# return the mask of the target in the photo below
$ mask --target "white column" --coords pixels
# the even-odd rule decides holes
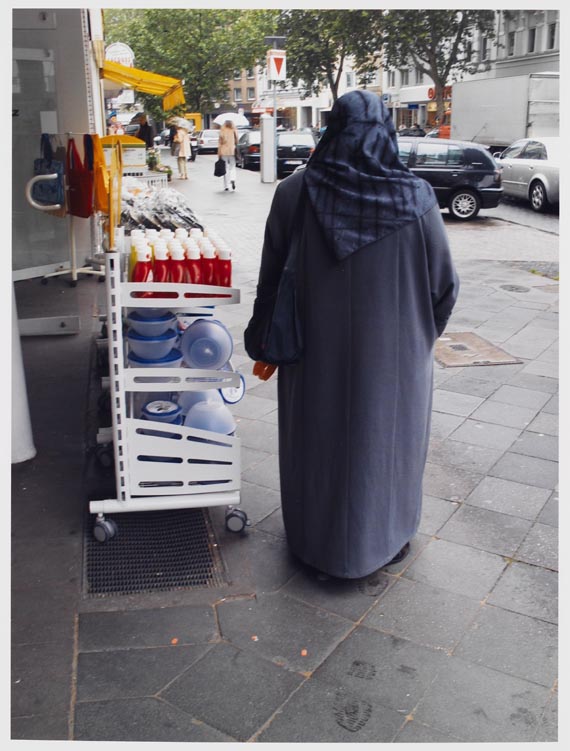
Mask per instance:
[[[31,459],[36,455],[36,451],[33,440],[26,387],[16,305],[14,287],[12,283],[12,399],[11,463],[19,463]]]
[[[275,135],[274,118],[265,112],[260,118],[261,141],[260,150],[260,174],[261,182],[272,183],[276,181],[276,160],[275,147],[276,149]]]

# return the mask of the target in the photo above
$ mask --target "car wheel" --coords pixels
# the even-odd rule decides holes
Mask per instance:
[[[478,196],[473,190],[465,188],[457,191],[451,197],[448,204],[448,208],[452,217],[458,220],[465,221],[475,218],[479,212],[480,208],[480,200]]]
[[[548,203],[545,186],[541,181],[537,180],[531,184],[529,194],[530,203],[533,210],[539,212],[545,212],[548,207]]]

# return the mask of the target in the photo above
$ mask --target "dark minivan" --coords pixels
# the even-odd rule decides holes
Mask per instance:
[[[306,164],[314,150],[316,145],[315,139],[313,135],[310,131],[283,131],[277,133],[277,177],[280,178],[295,171],[300,166]]]
[[[501,172],[493,157],[485,147],[475,143],[441,139],[409,137],[398,137],[398,143],[400,159],[410,170],[430,183],[434,189],[440,208],[447,208],[455,219],[466,221],[475,218],[481,208],[487,209],[497,207],[503,194]]]

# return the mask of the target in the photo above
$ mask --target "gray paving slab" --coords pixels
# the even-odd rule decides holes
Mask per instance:
[[[550,397],[547,393],[508,384],[503,384],[489,397],[489,401],[497,401],[503,403],[532,409],[536,408],[540,409],[548,402]]]
[[[530,423],[527,429],[530,431],[555,436],[559,436],[559,422],[558,415],[544,412],[539,412],[535,419]]]
[[[66,589],[69,595],[73,595],[80,590],[82,575],[82,563],[81,559],[82,545],[82,540],[77,537],[70,539],[60,537],[39,539],[28,537],[22,537],[11,540],[11,577],[14,588],[52,587],[56,585],[59,590]],[[30,557],[30,545],[34,550],[34,555]]]
[[[475,548],[499,555],[512,557],[531,528],[532,522],[518,517],[464,504],[438,532],[439,538]]]
[[[537,518],[538,522],[549,525],[554,527],[558,527],[559,521],[559,498],[557,492],[553,492]]]
[[[57,741],[66,741],[69,737],[69,720],[68,711],[45,715],[30,715],[22,717],[11,717],[10,740],[23,740],[40,741],[44,740]]]
[[[553,395],[543,408],[543,411],[549,414],[553,414],[558,415],[559,413],[559,399],[558,395]]]
[[[388,590],[362,621],[364,625],[414,642],[424,646],[440,649],[451,650],[459,640],[481,607],[478,602],[458,594],[404,578],[400,579]]]
[[[452,501],[460,501],[465,499],[478,485],[484,477],[481,473],[469,471],[458,467],[447,467],[429,462],[426,462],[423,480],[423,492],[429,495]]]
[[[170,645],[175,638],[178,645],[201,644],[208,643],[219,639],[214,610],[208,606],[185,606],[180,607],[103,612],[89,612],[80,614],[78,644],[79,650],[84,652],[137,647],[157,647]]]
[[[510,448],[520,434],[520,430],[490,423],[480,422],[476,420],[467,419],[455,430],[450,435],[451,440],[459,441],[465,443],[505,451]]]
[[[39,644],[56,643],[73,639],[74,631],[75,599],[78,595],[78,588],[74,586],[73,591],[65,588],[60,589],[54,587],[35,587],[24,589],[13,589],[11,595],[11,636],[12,644]]]
[[[219,731],[206,725],[160,699],[150,697],[142,698],[80,703],[76,705],[74,727],[74,741],[101,741],[166,742],[220,743],[235,740]]]
[[[559,457],[558,437],[528,430],[521,433],[519,437],[515,440],[510,448],[511,452],[518,453],[533,457],[545,459],[552,461],[557,462]]]
[[[534,520],[545,505],[552,492],[547,489],[495,477],[486,476],[466,499],[467,504],[526,519]]]
[[[547,705],[540,719],[538,728],[534,738],[534,742],[547,742],[551,743],[559,741],[558,728],[558,696],[557,692],[553,692]]]
[[[461,739],[442,732],[422,723],[417,722],[411,719],[404,726],[393,741],[397,743],[406,743],[410,744],[423,743],[437,744],[444,743],[456,743],[461,742]]]
[[[77,687],[76,698],[77,702],[88,701],[102,701],[114,699],[142,697],[155,695],[184,672],[210,649],[210,645],[201,645],[185,646],[171,645],[166,647],[119,650],[108,650],[100,652],[79,652],[77,659]]]
[[[263,593],[253,599],[229,600],[218,605],[218,617],[223,638],[235,646],[252,652],[290,670],[304,673],[313,671],[351,630],[355,626],[352,622],[319,608],[312,606],[281,593]]]
[[[279,461],[277,455],[270,455],[261,461],[253,468],[246,470],[242,473],[242,478],[247,482],[269,488],[279,492],[280,491],[279,468]]]
[[[456,441],[450,438],[440,442],[432,442],[429,447],[428,454],[428,459],[431,463],[455,467],[460,467],[464,470],[485,474],[494,466],[504,453],[502,449],[488,448],[484,446]]]
[[[240,453],[241,469],[242,473],[253,471],[256,466],[260,464],[271,456],[268,452],[260,451],[246,446],[242,446]],[[239,432],[235,434],[239,437]]]
[[[557,629],[555,625],[485,604],[476,616],[454,651],[455,655],[475,664],[480,664],[511,675],[551,688],[556,680],[558,673]]]
[[[414,720],[423,723],[428,723],[442,732],[456,736],[467,742],[491,742],[496,743],[532,741],[539,726],[540,720],[549,697],[549,690],[542,686],[499,672],[487,667],[470,663],[456,657],[450,657],[414,711]]]
[[[241,507],[247,514],[248,518],[253,526],[271,514],[280,507],[280,494],[273,490],[249,483],[243,482],[241,488]]]
[[[341,685],[333,685],[310,678],[291,698],[259,735],[257,739],[260,743],[303,743],[307,744],[328,743],[341,743],[346,744],[391,742],[404,721],[402,714],[395,710],[385,707],[373,698],[363,695],[357,690],[350,690]]]
[[[406,571],[405,576],[410,579],[462,595],[478,601],[483,599],[493,588],[505,568],[505,560],[500,556],[445,540],[432,540]]]
[[[55,715],[69,710],[71,698],[71,683],[70,679],[73,663],[72,643],[64,642],[56,643],[12,645],[11,652],[11,685],[10,702],[12,716]]]
[[[521,373],[537,376],[543,376],[552,379],[557,379],[559,376],[559,367],[557,363],[538,360],[534,360],[525,365]]]
[[[377,702],[400,712],[405,715],[411,712],[443,666],[447,657],[442,651],[416,644],[410,641],[363,626],[358,626],[312,676],[315,680],[346,689],[372,702]]]
[[[464,417],[471,415],[484,401],[482,397],[450,391],[443,390],[438,388],[433,391],[433,410],[436,411]]]
[[[513,336],[505,342],[505,346],[512,355],[527,359],[533,359],[538,358],[553,341],[555,341],[558,335],[556,330],[550,330],[529,324],[524,329]]]
[[[170,684],[160,695],[171,704],[193,717],[240,741],[246,741],[273,715],[303,681],[302,676],[276,666],[272,662],[224,643],[216,645],[201,659]]]
[[[260,418],[276,409],[276,403],[274,399],[269,399],[249,393],[246,397],[236,404],[232,405],[232,414],[239,417],[245,417],[251,419]]]
[[[538,375],[534,375],[530,373],[523,372],[517,374],[509,381],[509,385],[516,386],[533,390],[541,391],[552,394],[558,393],[559,383],[557,378],[547,377]]]
[[[483,398],[488,398],[498,387],[496,383],[492,381],[479,379],[469,372],[465,371],[448,379],[438,387],[441,389],[452,391]]]
[[[497,477],[543,488],[554,489],[558,482],[558,463],[556,462],[515,453],[507,452],[489,471],[490,476]]]
[[[461,416],[453,415],[442,412],[432,411],[431,418],[431,426],[430,439],[433,441],[441,441],[446,438],[464,422],[465,418]]]
[[[259,420],[250,419],[239,417],[236,420],[237,426],[236,430],[241,442],[242,447],[247,447],[271,454],[277,454],[278,450],[278,437],[276,427],[268,423],[264,423]]]
[[[419,532],[410,540],[410,548],[406,557],[400,562],[384,566],[380,571],[396,576],[405,572],[422,551],[431,541],[431,535],[426,535]],[[372,577],[368,577],[362,580],[365,584],[373,580],[374,574]]]
[[[513,561],[508,567],[489,596],[487,603],[518,613],[543,620],[552,623],[558,623],[558,574],[547,569]]]
[[[470,371],[475,378],[492,381],[498,385],[509,381],[525,367],[524,363],[515,363],[513,364],[503,364],[491,365],[471,366]]]
[[[538,408],[534,408],[522,407],[494,401],[494,402],[487,401],[472,413],[472,419],[513,428],[524,429],[531,423],[538,413]]]
[[[384,596],[389,587],[394,583],[395,578],[381,571],[370,576],[355,580],[342,580],[331,577],[325,579],[314,572],[306,570],[301,570],[282,588],[281,593],[327,611],[334,613],[354,622],[359,621],[378,599]]]
[[[424,495],[422,503],[422,510],[419,529],[419,532],[425,535],[435,535],[460,505],[456,502],[444,500],[430,496]]]
[[[518,549],[515,556],[517,560],[534,565],[558,571],[558,541],[559,535],[558,528],[550,525],[537,522],[532,527]]]
[[[278,508],[272,513],[256,525],[257,529],[270,534],[283,538],[286,536],[281,508]]]
[[[276,409],[263,415],[259,418],[261,422],[265,422],[277,426],[278,424],[278,410]]]

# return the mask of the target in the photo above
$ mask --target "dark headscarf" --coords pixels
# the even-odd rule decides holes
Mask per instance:
[[[311,202],[322,229],[337,258],[341,260],[357,250],[392,233],[425,213],[436,204],[435,193],[426,181],[413,175],[399,160],[396,133],[389,113],[379,96],[364,89],[345,94],[339,98],[331,110],[326,130],[309,161],[305,171],[305,181]]]

